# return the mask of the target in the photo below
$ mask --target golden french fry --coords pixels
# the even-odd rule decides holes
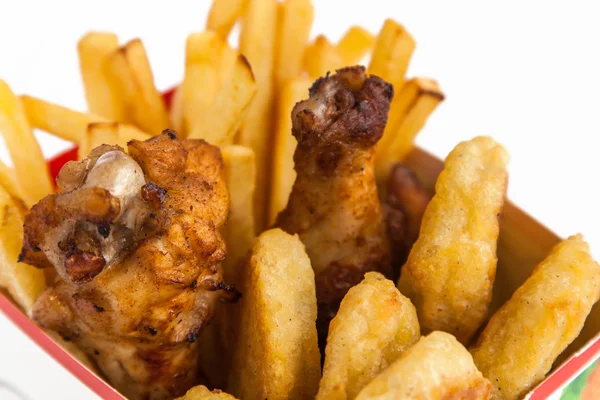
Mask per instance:
[[[170,122],[171,120],[171,125],[176,132],[183,137],[185,137],[184,133],[183,124],[183,89],[181,84],[174,91],[169,112]]]
[[[226,39],[235,23],[243,13],[248,2],[248,0],[213,0],[206,24],[207,30],[215,31],[220,36]]]
[[[154,78],[144,46],[140,39],[134,39],[112,53],[108,58],[107,72],[117,83],[119,95],[124,103],[127,111],[124,122],[131,123],[152,135],[157,135],[165,129],[170,127],[169,117],[161,95],[154,85]]]
[[[219,64],[224,48],[227,44],[214,32],[193,33],[188,36],[186,43],[186,55],[184,80],[180,90],[182,91],[183,118],[182,128],[179,133],[185,137],[196,128],[196,124],[202,124],[212,117],[209,110],[217,94],[220,82],[218,78],[219,74]]]
[[[216,389],[211,391],[203,385],[199,385],[187,391],[185,395],[175,400],[236,400],[236,398],[220,390]]]
[[[275,132],[272,166],[271,189],[269,207],[269,224],[274,224],[277,216],[286,206],[296,177],[293,158],[297,143],[291,132],[292,128],[291,112],[296,103],[308,97],[308,90],[313,82],[307,76],[301,76],[287,82],[280,91],[278,101]]]
[[[307,47],[305,51],[303,60],[305,69],[313,80],[325,75],[329,72],[333,73],[337,69],[344,67],[344,62],[337,49],[325,36],[319,35],[310,46]]]
[[[534,270],[531,275],[513,295],[492,317],[481,335],[477,344],[471,351],[476,365],[487,378],[499,388],[504,400],[519,399],[545,377],[557,357],[579,334],[592,307],[600,297],[600,267],[592,258],[589,247],[581,235],[575,235],[556,245],[547,256]]]
[[[508,178],[507,169],[508,155],[505,149],[490,138],[479,137],[459,144],[447,157],[444,168],[436,182],[436,193],[425,210],[418,239],[410,252],[407,262],[402,269],[398,287],[403,294],[410,298],[417,310],[422,331],[426,333],[437,330],[453,333],[461,343],[467,344],[472,336],[486,319],[491,297],[497,262],[496,249],[499,232],[498,218],[503,206]]]
[[[208,113],[207,118],[197,121],[189,134],[189,138],[202,138],[212,144],[220,146],[232,144],[236,133],[256,91],[256,85],[251,68],[244,56],[232,50],[225,43],[220,71],[227,75],[221,76],[221,84],[215,98],[212,103],[207,109]],[[230,70],[228,74],[224,71]]]
[[[450,334],[443,332],[433,332],[402,354],[400,358],[368,384],[355,399],[360,400],[390,400],[401,399],[410,400],[433,399],[474,399],[483,400],[495,398],[495,391],[492,385],[482,375],[477,369],[468,351]]]
[[[32,126],[50,133],[63,139],[75,142],[79,144],[86,140],[87,131],[88,125],[100,122],[112,122],[108,119],[94,114],[78,112],[31,96],[21,96],[22,101],[28,118]],[[149,135],[132,126],[124,124],[119,124],[119,132],[120,142],[134,139],[142,141],[148,139]]]
[[[354,65],[360,62],[367,53],[373,48],[375,41],[375,37],[365,29],[359,26],[352,26],[345,34],[337,45],[336,47],[339,54],[343,61],[343,64],[347,66]]]
[[[272,122],[273,72],[277,15],[276,17],[277,0],[249,0],[240,35],[240,52],[245,55],[252,67],[257,86],[257,92],[244,118],[237,140],[239,144],[252,148],[256,155],[257,167],[257,182],[254,199],[255,214],[255,228],[259,232],[265,228],[267,221],[270,184],[269,182],[271,162],[271,147],[272,139],[271,134]]]
[[[3,137],[16,172],[16,177],[22,190],[23,198],[28,205],[34,204],[47,194],[51,193],[53,189],[47,165],[39,145],[33,134],[31,127],[27,119],[21,100],[15,96],[10,88],[4,81],[0,80],[0,133]]]
[[[126,108],[122,98],[119,95],[115,80],[108,76],[106,68],[110,54],[114,52],[119,48],[117,35],[112,33],[100,32],[89,32],[81,38],[78,44],[78,51],[80,67],[88,110],[92,113],[102,116],[115,121],[124,121]]]
[[[121,143],[119,136],[119,124],[115,122],[99,122],[99,123],[88,124],[87,134],[83,142],[79,145],[78,154],[78,159],[82,159],[86,157],[90,151],[103,144],[114,145],[119,145],[124,148],[126,148],[126,143]]]
[[[369,74],[374,74],[382,78],[392,84],[396,91],[400,90],[404,83],[407,69],[416,44],[413,38],[403,26],[390,19],[387,19],[378,35],[372,55],[370,64],[368,70]]]
[[[331,322],[327,339],[326,353],[323,374],[316,399],[354,399],[358,394],[372,379],[400,356],[402,352],[419,340],[420,332],[416,311],[409,299],[400,294],[393,282],[376,272],[368,272],[361,283],[349,290],[342,301],[336,316]]]
[[[16,178],[16,175],[14,169],[9,167],[0,160],[0,184],[9,194],[12,198],[16,198],[23,199],[24,195],[20,185]]]
[[[409,153],[413,146],[414,139],[431,114],[445,98],[436,81],[423,78],[413,78],[404,85],[392,103],[385,131],[377,147],[375,160],[377,181],[381,187],[385,184],[390,173],[391,167],[396,163],[400,161]]]
[[[23,235],[23,219],[19,210],[12,200],[8,192],[0,185],[0,286],[6,288],[17,304],[30,316],[34,302],[46,286],[44,274],[42,270],[26,264],[17,261],[21,250]]]
[[[277,36],[275,60],[275,71],[274,69],[277,90],[281,90],[290,79],[295,78],[301,73],[304,52],[307,45],[314,16],[314,10],[310,0],[286,0],[278,5],[277,16]]]
[[[313,271],[303,245],[296,235],[292,236],[279,229],[272,229],[261,234],[255,243],[250,261],[243,274],[244,278],[241,288],[243,295],[239,303],[238,338],[229,379],[229,392],[240,398],[251,400],[305,399],[313,397],[317,392],[320,373],[320,362],[316,326],[317,307]]]

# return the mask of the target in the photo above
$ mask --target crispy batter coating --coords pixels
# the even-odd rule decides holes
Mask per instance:
[[[361,389],[373,379],[376,375],[399,357],[403,351],[419,340],[420,332],[416,311],[410,300],[400,294],[393,282],[376,272],[368,272],[361,283],[350,289],[342,301],[336,317],[331,321],[327,342],[323,376],[320,383],[317,399],[354,399]]]
[[[236,398],[220,390],[216,389],[211,392],[206,386],[199,385],[189,390],[184,396],[175,400],[236,400]]]
[[[432,197],[426,190],[410,168],[401,164],[397,164],[392,167],[389,178],[387,195],[382,203],[385,215],[388,235],[391,241],[392,255],[392,273],[391,278],[397,281],[402,266],[406,263],[410,250],[418,238],[424,212]]]
[[[293,133],[298,142],[294,157],[297,176],[286,209],[279,214],[276,225],[290,233],[297,233],[305,245],[316,276],[320,339],[326,337],[328,324],[335,314],[343,297],[349,288],[360,282],[365,272],[376,271],[388,274],[390,266],[389,245],[373,172],[374,149],[383,132],[393,92],[392,86],[375,76],[366,76],[364,67],[355,66],[339,70],[335,75],[318,79],[310,90],[310,98],[297,104],[292,111]]]
[[[358,400],[393,400],[397,399],[410,400],[443,400],[447,399],[480,400],[492,399],[495,395],[494,387],[482,375],[476,368],[468,351],[450,334],[443,332],[436,331],[422,338],[419,342],[402,354],[400,358],[380,374],[364,388],[356,398]]]
[[[591,309],[600,297],[600,266],[592,259],[589,247],[580,234],[569,238],[555,246],[550,253],[534,270],[528,279],[492,317],[480,337],[476,346],[471,351],[476,365],[491,382],[498,387],[504,399],[519,399],[544,378],[561,352],[578,336]]]
[[[419,238],[414,245],[402,270],[398,286],[401,292],[410,298],[417,309],[421,328],[424,333],[440,330],[454,334],[461,343],[467,344],[473,335],[486,319],[491,298],[497,263],[496,248],[499,231],[499,216],[503,206],[508,178],[506,167],[508,156],[505,150],[491,138],[478,137],[459,144],[447,157],[444,168],[436,183],[436,193],[426,209],[423,219]]]
[[[215,302],[220,298],[236,297],[222,281],[219,264],[225,256],[225,244],[219,232],[226,219],[229,200],[223,173],[223,165],[219,149],[200,140],[179,141],[172,131],[143,142],[133,140],[128,144],[129,156],[118,148],[104,146],[92,151],[90,158],[65,167],[58,178],[62,193],[48,196],[35,206],[25,222],[25,237],[22,255],[27,262],[41,267],[51,264],[59,273],[60,279],[42,294],[35,304],[34,317],[42,326],[56,331],[82,348],[95,362],[116,388],[130,399],[163,399],[181,395],[198,381],[197,366],[198,362],[196,338],[201,328],[211,319]]]

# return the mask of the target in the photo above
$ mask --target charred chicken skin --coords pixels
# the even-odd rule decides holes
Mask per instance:
[[[297,103],[292,112],[293,133],[298,143],[294,156],[295,168],[297,175],[286,209],[279,214],[276,224],[289,233],[297,233],[305,246],[315,272],[319,316],[317,324],[321,341],[326,337],[329,322],[335,315],[343,297],[350,288],[360,282],[367,271],[378,271],[387,275],[390,271],[390,250],[373,171],[375,145],[382,136],[393,94],[392,86],[376,76],[366,76],[364,67],[356,66],[338,70],[336,74],[317,80],[309,90],[310,99]]]
[[[197,336],[201,328],[211,319],[216,300],[235,299],[237,292],[223,283],[219,264],[225,256],[225,243],[219,232],[227,217],[229,201],[220,150],[201,140],[178,140],[173,131],[166,132],[144,142],[130,141],[127,153],[117,146],[102,146],[93,150],[85,160],[67,163],[57,179],[59,192],[42,199],[25,219],[22,261],[40,267],[54,267],[59,278],[40,297],[35,304],[34,319],[44,327],[56,331],[79,346],[91,357],[114,386],[131,399],[160,399],[176,397],[202,380],[202,374],[198,372]]]

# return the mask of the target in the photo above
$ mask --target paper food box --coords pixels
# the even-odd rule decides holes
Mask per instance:
[[[498,309],[528,277],[533,269],[548,253],[552,247],[561,239],[548,229],[508,201],[504,206],[498,245],[498,266],[490,315]],[[579,336],[563,353],[557,360],[551,373],[533,390],[524,397],[530,400],[554,399],[569,400],[600,400],[600,302],[593,307]],[[0,310],[37,344],[71,373],[103,399],[123,399],[125,398],[100,377],[79,362],[52,339],[17,307],[8,296],[0,292]],[[443,167],[443,162],[419,148],[415,148],[405,161],[414,171],[426,187],[432,191],[438,175]],[[48,162],[54,178],[64,163],[77,158],[77,149],[73,149],[57,156]],[[169,105],[172,91],[165,93],[165,102]]]

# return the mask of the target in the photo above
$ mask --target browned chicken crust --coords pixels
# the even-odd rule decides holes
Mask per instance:
[[[229,200],[224,177],[223,164],[219,149],[201,140],[178,140],[173,132],[169,131],[146,141],[131,141],[128,145],[129,156],[118,147],[102,146],[92,151],[89,158],[64,166],[59,179],[60,193],[48,196],[35,206],[25,220],[25,235],[22,258],[25,262],[41,267],[52,265],[60,277],[35,303],[34,317],[42,326],[56,331],[79,346],[93,359],[115,387],[130,399],[164,399],[181,395],[203,380],[198,372],[197,336],[200,330],[211,318],[216,300],[236,298],[237,292],[223,283],[219,264],[225,256],[225,243],[218,230],[226,221]]]
[[[319,316],[318,327],[321,340],[326,336],[329,322],[334,316],[343,297],[350,288],[360,282],[366,271],[378,271],[388,275],[390,266],[389,246],[374,177],[373,166],[375,145],[383,133],[393,93],[392,86],[376,76],[367,76],[364,67],[356,66],[338,70],[336,74],[317,80],[309,90],[310,98],[297,104],[292,111],[293,133],[298,142],[294,157],[297,177],[286,209],[278,215],[277,225],[289,233],[297,233],[305,245],[315,271]]]

